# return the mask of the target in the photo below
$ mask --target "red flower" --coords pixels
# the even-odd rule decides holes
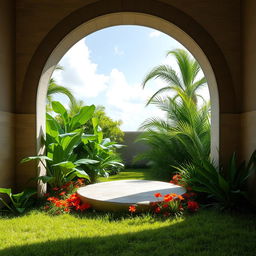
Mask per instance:
[[[80,184],[80,186],[84,184],[84,179],[79,179],[78,177],[77,182],[79,186]]]
[[[70,209],[68,207],[63,210],[66,212],[70,212]]]
[[[66,191],[64,191],[58,194],[61,196],[64,196],[66,193]]]
[[[198,210],[199,208],[199,204],[195,201],[188,201],[188,203],[187,207],[189,211],[194,212]]]
[[[59,199],[55,197],[50,197],[46,199],[48,200],[47,201],[53,202],[53,203]]]
[[[68,207],[68,202],[65,200],[57,200],[59,201],[55,201],[55,205],[58,207]]]
[[[60,189],[57,187],[52,188],[53,191],[58,191]]]
[[[164,208],[168,208],[168,204],[163,204],[162,207]]]
[[[80,205],[79,209],[82,211],[86,210],[92,207],[91,206],[89,203],[82,203],[84,204]]]
[[[180,181],[182,178],[180,174],[177,174],[173,176],[171,181],[169,182],[176,185],[178,185],[180,184]]]
[[[159,207],[155,208],[154,212],[155,210],[155,213],[158,213],[162,210],[160,209],[162,208]]]
[[[164,200],[165,202],[169,202],[173,200],[173,196],[170,195],[172,194],[168,194],[164,196]]]
[[[160,193],[155,193],[154,196],[158,198],[163,196],[162,195],[161,193]]]
[[[60,188],[65,189],[67,188],[74,182],[70,181],[69,182],[65,184]]]
[[[179,195],[177,195],[178,199],[182,200],[180,201],[184,200],[183,196]]]
[[[134,212],[136,211],[136,206],[135,205],[131,205],[130,207],[129,205],[129,212],[133,213]]]
[[[49,197],[50,193],[46,193],[45,192],[44,197]]]
[[[80,209],[79,208],[78,206],[80,205],[81,201],[78,195],[76,194],[78,193],[73,193],[75,194],[71,194],[68,199],[65,200],[68,202],[68,203],[70,207],[76,207],[76,210]]]

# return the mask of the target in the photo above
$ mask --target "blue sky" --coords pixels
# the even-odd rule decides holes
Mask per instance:
[[[123,131],[132,131],[137,130],[142,122],[147,118],[154,116],[163,116],[162,112],[153,106],[145,107],[146,100],[158,89],[164,85],[162,81],[156,79],[148,84],[144,91],[141,86],[141,83],[146,74],[154,67],[161,64],[169,64],[176,67],[176,64],[172,57],[166,58],[166,51],[184,47],[174,39],[159,31],[147,27],[122,25],[103,29],[89,35],[77,43],[64,55],[59,64],[64,67],[64,71],[58,71],[54,72],[53,76],[56,82],[71,89],[76,97],[84,101],[87,105],[92,104],[105,106],[107,114],[112,118],[116,120],[122,119],[123,123],[121,127]],[[67,106],[68,100],[64,97],[58,96],[54,99],[59,100]],[[202,93],[207,96],[207,91]]]

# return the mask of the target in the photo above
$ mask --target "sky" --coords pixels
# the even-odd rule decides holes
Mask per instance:
[[[52,76],[58,84],[68,87],[73,93],[76,98],[84,101],[86,105],[100,105],[104,106],[108,116],[115,120],[122,120],[121,130],[126,131],[136,131],[145,119],[155,116],[164,118],[164,114],[154,106],[149,106],[145,107],[147,100],[156,90],[164,86],[164,82],[158,79],[149,82],[143,90],[141,84],[144,78],[149,71],[156,66],[162,64],[168,64],[177,69],[176,61],[170,56],[166,57],[167,51],[185,47],[169,36],[159,31],[147,27],[139,26],[122,25],[106,28],[93,33],[87,36],[75,44],[63,57],[59,63],[63,67],[63,71],[55,71]],[[69,102],[65,96],[57,96],[53,99],[61,101],[67,107]],[[205,98],[209,98],[208,89],[206,89],[201,93]]]

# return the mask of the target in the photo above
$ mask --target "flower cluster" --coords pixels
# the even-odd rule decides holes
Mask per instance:
[[[156,193],[154,196],[159,200],[156,202],[152,202],[151,205],[154,213],[159,214],[161,213],[162,214],[167,217],[173,215],[171,216],[176,216],[181,215],[184,210],[183,203],[184,197],[180,195],[173,193],[164,195],[164,196],[160,193]]]
[[[45,207],[44,207],[49,213],[54,214],[69,213],[71,210],[80,211],[78,210],[83,211],[88,209],[91,207],[90,204],[86,203],[82,203],[82,202],[77,193],[75,193],[65,197],[65,199],[62,198],[52,197],[47,198],[48,203],[47,203]]]
[[[47,203],[46,204],[44,208],[47,212],[54,215],[64,213],[68,213],[72,210],[77,211],[82,211],[86,210],[91,207],[89,203],[83,203],[76,192],[77,188],[78,188],[84,184],[83,179],[79,179],[76,181],[71,181],[58,188],[59,187],[55,187],[51,189],[50,193],[46,193],[45,195]]]
[[[171,183],[175,185],[182,185],[183,187],[182,176],[179,174],[177,174],[173,176],[170,182]]]
[[[179,216],[183,214],[186,210],[190,212],[195,212],[199,209],[199,205],[194,199],[196,195],[194,192],[187,192],[186,194],[180,195],[173,193],[167,194],[163,196],[161,193],[155,193],[154,195],[157,199],[156,203],[155,201],[150,203],[151,209],[155,214],[161,214],[166,217],[173,216]],[[136,212],[136,205],[132,205],[129,207],[129,211],[132,215],[132,213]]]
[[[172,178],[170,182],[171,183],[175,185],[178,185],[183,187],[186,188],[187,191],[191,191],[192,190],[191,186],[190,188],[186,182],[183,182],[185,181],[181,178],[183,177],[179,174],[175,174]]]

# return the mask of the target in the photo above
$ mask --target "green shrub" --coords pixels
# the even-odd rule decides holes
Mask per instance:
[[[15,194],[12,193],[12,189],[10,188],[0,188],[0,194],[6,194],[7,198],[5,199],[1,197],[0,198],[0,202],[2,202],[4,206],[4,208],[0,209],[0,211],[7,211],[11,212],[15,214],[20,214],[24,212],[30,205],[31,207],[31,197],[37,193],[35,189],[25,189],[23,192]]]
[[[247,190],[248,180],[251,174],[256,172],[256,151],[254,151],[247,165],[245,162],[237,166],[237,161],[235,153],[231,156],[229,163],[226,168],[218,168],[211,160],[207,159],[194,159],[193,163],[182,165],[181,167],[177,168],[182,176],[182,180],[195,191],[200,192],[206,194],[213,204],[217,204],[223,209],[232,209],[247,205],[250,200]]]
[[[208,157],[210,152],[210,133],[209,104],[205,104],[201,107],[198,107],[194,101],[181,90],[177,90],[178,98],[173,99],[169,97],[163,98],[158,97],[151,102],[166,113],[166,119],[154,118],[149,119],[144,122],[141,127],[145,132],[141,134],[138,140],[141,141],[149,146],[149,150],[137,156],[134,160],[146,159],[158,176],[168,180],[177,170],[173,167],[185,162],[189,162],[194,158],[201,158]]]
[[[61,103],[54,101],[52,103],[53,110],[58,116],[53,116],[47,113],[46,116],[46,139],[45,143],[46,147],[46,156],[34,156],[23,159],[22,162],[34,160],[39,160],[46,167],[46,174],[37,178],[50,185],[50,187],[60,187],[70,181],[77,177],[86,179],[90,182],[94,182],[95,178],[94,175],[107,175],[107,167],[122,167],[121,159],[117,157],[116,153],[109,148],[119,147],[108,139],[104,139],[96,118],[92,118],[95,110],[95,105],[81,107],[79,112],[73,116],[70,116],[67,111]],[[94,129],[92,134],[84,134],[86,123],[90,120],[92,120]],[[89,147],[89,145],[93,145],[93,147]]]
[[[155,105],[165,113],[165,118],[151,118],[147,120],[142,124],[141,128],[145,132],[137,139],[148,145],[150,149],[146,152],[136,157],[134,161],[144,159],[148,160],[148,163],[158,175],[168,180],[176,170],[172,167],[186,162],[190,162],[192,158],[196,157],[201,158],[208,157],[210,152],[210,104],[205,102],[199,107],[197,89],[206,85],[206,81],[205,77],[198,79],[198,74],[201,69],[198,63],[186,50],[180,49],[173,50],[167,53],[175,57],[178,67],[178,72],[168,65],[161,65],[154,68],[147,74],[142,84],[143,88],[147,85],[148,81],[155,79],[161,79],[165,85],[152,95],[146,104]],[[174,96],[170,97],[161,97],[161,93],[172,91]]]

